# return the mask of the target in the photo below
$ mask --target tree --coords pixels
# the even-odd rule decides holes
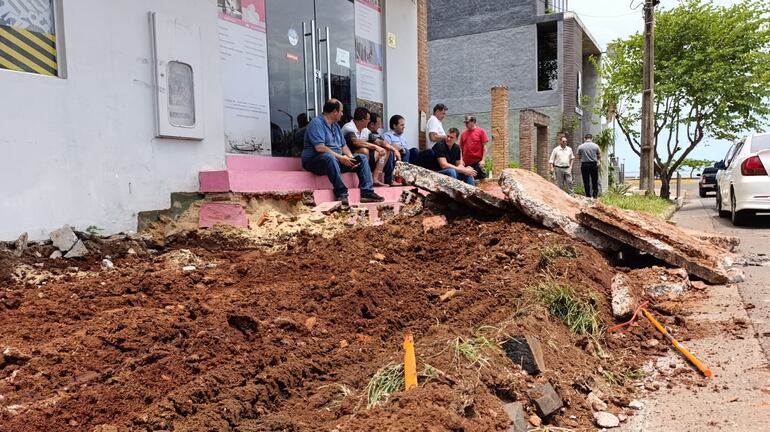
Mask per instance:
[[[708,136],[718,139],[734,139],[743,131],[761,129],[770,113],[770,104],[767,99],[770,94],[770,19],[765,12],[770,9],[769,0],[744,0],[730,7],[715,6],[710,0],[685,0],[673,9],[656,11],[655,46],[655,171],[662,181],[660,196],[666,198],[670,196],[670,182],[673,175],[702,140]],[[635,153],[640,154],[639,128],[643,62],[643,35],[638,33],[625,39],[619,39],[609,43],[607,55],[602,63],[603,89],[603,103],[614,116],[623,135]]]
[[[693,176],[693,172],[697,169],[703,167],[711,166],[714,161],[708,160],[692,159],[688,158],[683,160],[680,166],[692,169],[691,170],[689,176],[691,179]]]

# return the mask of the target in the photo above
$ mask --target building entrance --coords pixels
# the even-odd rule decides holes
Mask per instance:
[[[268,1],[266,6],[271,133],[272,156],[299,156],[302,149],[302,130],[309,120],[319,115],[326,100],[332,97],[338,99],[343,103],[346,117],[351,114],[355,97],[355,15],[353,0],[284,0],[280,1]]]

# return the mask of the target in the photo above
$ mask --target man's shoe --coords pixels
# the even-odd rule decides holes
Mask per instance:
[[[340,210],[343,211],[349,211],[350,209],[349,201],[348,197],[342,197],[337,199],[341,202],[340,206]]]
[[[365,203],[372,203],[383,202],[385,199],[381,196],[377,194],[374,192],[369,192],[367,193],[362,193],[360,200],[360,202]]]

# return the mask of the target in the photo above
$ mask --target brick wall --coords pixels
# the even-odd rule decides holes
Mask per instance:
[[[496,86],[491,89],[492,109],[491,121],[492,125],[491,129],[493,142],[492,147],[493,176],[499,176],[503,169],[507,168],[509,151],[508,150],[509,138],[508,129],[509,99],[507,86]]]
[[[418,26],[418,106],[418,112],[424,112],[428,117],[432,114],[429,109],[429,100],[428,96],[429,82],[428,41],[427,37],[428,31],[428,0],[417,0]],[[426,143],[423,129],[424,125],[416,126],[421,129],[419,135],[419,148],[424,148]]]

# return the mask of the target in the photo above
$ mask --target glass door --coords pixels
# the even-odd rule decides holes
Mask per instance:
[[[303,144],[304,127],[313,118],[321,113],[324,102],[331,97],[341,100],[345,108],[345,120],[350,113],[355,100],[354,89],[354,58],[350,58],[354,47],[354,5],[352,0],[268,0],[266,9],[268,50],[269,87],[271,118],[272,156],[300,156]]]

